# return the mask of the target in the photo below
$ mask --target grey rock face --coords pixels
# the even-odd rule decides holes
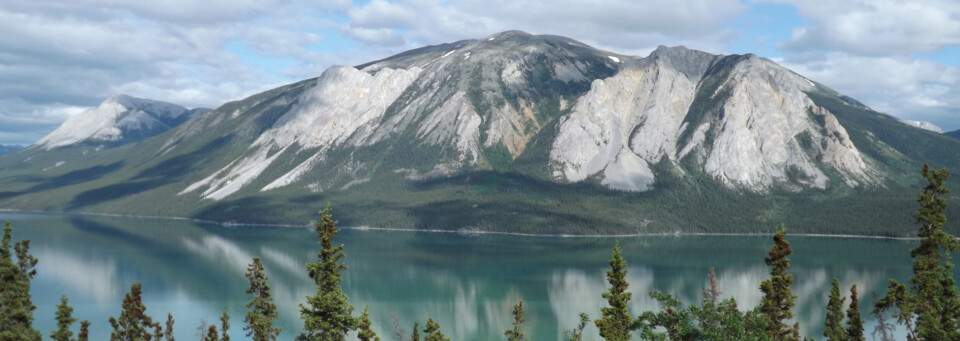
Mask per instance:
[[[367,180],[350,176],[340,183],[305,183],[302,177],[325,167],[330,151],[346,151],[349,160],[340,162],[338,174],[358,174],[372,160],[354,159],[351,150],[397,144],[439,151],[432,165],[390,164],[392,171],[417,174],[414,168],[431,175],[495,167],[490,153],[509,160],[526,154],[534,138],[539,137],[547,176],[557,181],[577,182],[595,178],[610,189],[645,192],[657,185],[656,165],[666,162],[682,172],[702,172],[731,188],[762,192],[779,185],[789,189],[824,188],[832,184],[824,169],[835,169],[847,186],[875,183],[880,176],[860,153],[834,115],[815,105],[806,92],[828,90],[766,59],[750,56],[720,56],[681,47],[659,47],[646,58],[626,56],[595,49],[572,39],[510,31],[479,39],[425,47],[359,66],[330,68],[317,79],[314,86],[292,100],[297,103],[262,133],[244,155],[180,192],[199,192],[204,199],[224,199],[259,179],[260,192],[297,184],[314,188],[344,188]],[[274,164],[281,154],[310,152],[309,157],[300,157],[294,166]],[[266,173],[274,178],[260,179]]]
[[[690,157],[700,170],[729,186],[754,191],[763,191],[777,184],[825,189],[828,179],[820,167],[830,167],[839,171],[850,185],[875,181],[876,177],[833,115],[813,103],[804,92],[817,88],[812,82],[768,60],[749,55],[732,61],[683,48],[660,47],[646,59],[625,67],[614,77],[593,82],[591,91],[578,100],[572,113],[564,119],[551,153],[555,177],[575,183],[602,172],[602,183],[616,189],[643,191],[656,182],[649,165],[664,161],[676,163]],[[696,100],[706,102],[718,98],[722,101],[715,107],[692,106]],[[722,73],[712,80],[706,76],[711,67]],[[719,81],[719,86],[710,89],[710,81]]]
[[[87,141],[94,142],[117,142],[123,140],[136,140],[164,132],[195,115],[206,111],[205,109],[195,110],[188,110],[181,106],[165,102],[136,98],[125,95],[115,95],[108,98],[98,106],[68,118],[61,126],[34,144],[48,150]]]

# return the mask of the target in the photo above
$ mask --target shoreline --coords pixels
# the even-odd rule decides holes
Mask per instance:
[[[456,230],[426,229],[414,229],[364,226],[341,226],[338,228],[346,230],[364,231],[368,230],[375,231],[417,232],[432,233],[445,233],[469,235],[499,235],[523,237],[572,238],[622,238],[626,237],[705,236],[744,236],[748,237],[771,236],[775,233],[729,233],[695,232],[653,233],[613,234],[582,235],[570,234],[544,234],[513,232],[473,230],[463,228]],[[151,216],[87,212],[40,211],[36,210],[24,210],[0,208],[0,213],[48,214],[90,216],[130,218],[187,221],[208,225],[216,225],[228,228],[235,227],[253,227],[258,226],[280,228],[311,228],[309,224],[302,225],[282,224],[252,223],[220,222],[186,217],[164,216]],[[791,236],[822,238],[853,238],[883,240],[919,240],[919,237],[897,237],[870,235],[811,233],[790,233]]]

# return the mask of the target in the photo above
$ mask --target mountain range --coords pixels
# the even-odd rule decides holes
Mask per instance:
[[[117,96],[71,119],[32,146],[0,157],[0,208],[184,217],[221,222],[302,224],[329,201],[343,225],[473,231],[562,234],[619,234],[681,232],[768,232],[782,223],[799,232],[899,235],[910,234],[916,193],[923,181],[917,172],[923,163],[960,170],[960,141],[905,123],[757,55],[716,55],[681,47],[660,47],[644,58],[600,50],[569,38],[509,31],[482,38],[420,48],[354,67],[334,66],[315,78],[273,89],[211,110],[186,108],[163,102]]]
[[[6,153],[18,150],[23,148],[23,146],[17,145],[0,145],[0,155],[2,155]]]

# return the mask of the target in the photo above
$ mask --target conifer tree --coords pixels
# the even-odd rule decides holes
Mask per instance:
[[[278,311],[271,295],[270,288],[267,282],[268,278],[265,274],[263,265],[259,257],[255,257],[250,265],[248,266],[246,276],[250,282],[250,286],[245,293],[253,294],[253,299],[245,305],[248,309],[245,321],[247,324],[244,328],[247,337],[252,337],[253,341],[275,341],[282,330],[273,326],[274,320],[278,318]]]
[[[86,320],[82,321],[81,320],[81,324],[80,329],[78,335],[77,341],[88,341],[89,331],[90,322]]]
[[[719,283],[716,274],[715,269],[711,267],[708,276],[708,286],[701,289],[704,297],[700,306],[692,305],[688,307],[690,317],[695,321],[698,329],[695,334],[695,339],[705,341],[738,340],[767,340],[770,338],[765,334],[766,324],[757,308],[743,312],[738,308],[736,300],[732,297],[726,300],[719,300],[722,293],[719,287]]]
[[[358,335],[359,340],[364,341],[379,341],[380,339],[371,328],[371,322],[369,319],[369,315],[366,306],[360,318],[357,327],[358,331]]]
[[[621,250],[617,242],[611,257],[608,263],[612,268],[606,272],[607,281],[611,286],[608,292],[602,294],[602,297],[607,300],[609,307],[601,308],[602,318],[594,321],[600,332],[601,337],[609,341],[623,341],[630,340],[632,336],[630,332],[633,326],[633,318],[629,315],[628,308],[628,303],[631,298],[631,293],[627,292],[629,284],[625,278],[627,273],[626,264],[621,255]]]
[[[696,340],[700,339],[699,330],[693,326],[689,310],[683,308],[679,300],[672,296],[664,294],[658,291],[649,292],[649,296],[658,302],[661,308],[659,312],[647,311],[641,313],[639,318],[641,333],[641,339],[650,340]],[[659,329],[665,330],[665,333],[659,332]]]
[[[888,293],[875,304],[874,314],[882,314],[888,310],[895,310],[891,315],[901,324],[906,326],[908,340],[960,340],[960,295],[951,271],[953,267],[949,253],[960,251],[960,244],[955,237],[944,231],[946,202],[943,196],[950,192],[944,185],[951,175],[944,169],[932,170],[926,163],[920,171],[929,183],[918,196],[920,207],[915,214],[916,222],[921,225],[918,234],[920,245],[912,250],[914,276],[910,280],[910,288],[894,280],[890,281]]]
[[[794,317],[792,310],[796,296],[792,292],[790,288],[794,280],[793,275],[786,273],[790,266],[789,256],[792,252],[790,245],[785,238],[786,230],[782,225],[780,231],[774,235],[774,244],[769,251],[769,256],[765,258],[765,263],[771,267],[771,277],[761,283],[760,288],[763,294],[760,309],[767,323],[767,335],[774,340],[799,341],[799,327],[797,323],[792,327],[787,325],[786,321]]]
[[[211,324],[208,329],[207,333],[203,339],[203,341],[220,341],[217,329],[215,325]]]
[[[344,245],[333,246],[333,240],[337,233],[336,223],[333,219],[329,205],[320,213],[320,220],[315,225],[321,249],[316,262],[307,264],[309,276],[314,280],[317,287],[317,295],[307,297],[307,305],[300,304],[301,318],[304,322],[303,332],[297,337],[297,341],[311,341],[315,340],[334,341],[343,340],[348,332],[356,327],[357,319],[352,316],[353,306],[348,303],[348,298],[344,293],[339,285],[342,279],[340,272],[348,268],[339,261],[346,256],[342,251]]]
[[[871,335],[872,335],[874,340],[885,341],[894,341],[893,334],[895,330],[895,326],[887,321],[887,317],[885,313],[874,310],[872,314],[878,321]],[[872,292],[874,306],[876,306],[879,299],[876,291]],[[880,334],[878,338],[877,334]]]
[[[2,239],[0,239],[0,322],[0,341],[26,341],[41,340],[41,333],[32,327],[33,312],[36,308],[32,303],[30,292],[30,281],[35,275],[37,271],[33,268],[38,261],[29,254],[29,239],[11,245],[12,229],[10,222],[6,222],[4,228]],[[17,262],[12,261],[14,253],[17,258]],[[15,252],[11,253],[11,246]]]
[[[439,324],[435,322],[432,318],[428,318],[425,329],[423,330],[424,334],[424,341],[451,341],[445,337],[440,330]]]
[[[708,286],[701,289],[701,291],[705,298],[709,300],[712,304],[716,305],[718,302],[718,300],[722,293],[722,291],[720,291],[718,282],[714,267],[710,267],[708,275]]]
[[[749,340],[762,341],[771,340],[766,333],[766,321],[757,308],[741,313],[734,298],[728,298],[715,305],[705,296],[700,307],[692,306],[688,308],[692,319],[697,322],[699,329],[696,334],[696,339],[706,341]]]
[[[411,336],[411,341],[420,341],[420,336],[418,328],[418,322],[415,322],[413,328],[413,330]]]
[[[589,322],[589,316],[585,313],[581,312],[579,316],[580,320],[579,324],[573,330],[565,331],[564,336],[566,341],[582,341],[583,332]]]
[[[864,328],[859,309],[859,303],[856,284],[851,287],[851,301],[847,313],[847,319],[846,340],[853,341],[865,341],[864,332]]]
[[[119,319],[112,317],[108,320],[113,330],[110,339],[112,341],[146,341],[153,340],[156,335],[151,335],[147,329],[154,328],[157,333],[160,329],[159,323],[154,323],[151,317],[145,314],[146,308],[142,302],[142,285],[139,283],[135,283],[131,286],[131,290],[126,294],[122,304],[122,310]]]
[[[72,317],[73,308],[68,303],[67,295],[61,295],[61,304],[57,306],[57,310],[55,313],[55,318],[57,322],[57,329],[51,332],[50,338],[55,341],[70,341],[73,334],[70,328],[73,323],[76,322],[76,318]]]
[[[165,337],[165,341],[175,341],[175,339],[173,333],[174,320],[172,316],[172,314],[168,313],[168,317],[165,324],[166,328],[164,332]]]
[[[523,313],[523,301],[521,300],[518,304],[514,306],[512,313],[514,317],[513,328],[505,331],[503,335],[507,336],[508,341],[525,341],[524,336],[521,331],[521,327],[525,320]]]
[[[835,277],[832,282],[831,292],[828,299],[825,323],[825,330],[823,335],[830,341],[846,341],[847,335],[843,328],[843,316],[842,312],[843,304],[845,298],[840,296],[839,285],[838,281]]]
[[[226,308],[224,308],[222,315],[220,318],[221,324],[221,340],[224,341],[230,341],[230,338],[228,332],[230,326],[229,321],[229,316],[227,312]]]

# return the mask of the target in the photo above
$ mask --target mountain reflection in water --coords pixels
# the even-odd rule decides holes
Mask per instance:
[[[628,265],[632,314],[658,308],[646,293],[655,289],[674,295],[686,303],[700,303],[708,269],[715,266],[724,298],[734,297],[741,308],[756,306],[760,301],[759,283],[769,275],[763,259],[772,242],[768,236],[659,236],[608,238],[531,237],[343,229],[335,241],[344,244],[346,270],[341,284],[358,314],[368,306],[374,331],[384,340],[394,339],[394,315],[409,336],[414,320],[423,326],[428,317],[438,321],[444,334],[454,340],[499,340],[512,321],[511,308],[522,298],[526,312],[525,335],[540,340],[561,339],[563,332],[576,326],[581,311],[596,319],[605,303],[600,294],[607,289],[605,271],[615,240],[619,240]],[[54,312],[61,294],[68,294],[76,319],[92,321],[91,339],[108,339],[110,316],[119,316],[121,300],[133,282],[142,282],[147,314],[162,322],[169,311],[174,315],[176,338],[193,340],[201,323],[215,323],[225,307],[231,315],[231,338],[243,339],[242,321],[249,298],[244,273],[253,256],[262,258],[280,314],[281,340],[292,340],[302,327],[298,305],[317,290],[306,274],[305,264],[314,261],[319,248],[312,228],[230,227],[198,224],[183,220],[3,212],[0,219],[12,221],[15,240],[32,239],[32,253],[40,260],[32,289],[35,306],[35,324],[45,336],[55,327]],[[872,291],[884,294],[888,279],[906,280],[912,271],[909,250],[916,241],[788,236],[794,251],[790,273],[796,276],[792,291],[798,296],[795,312],[805,336],[821,335],[830,280],[836,276],[844,289],[855,283],[862,293],[862,314],[868,316]],[[587,339],[599,338],[592,322],[587,329]],[[875,321],[867,319],[866,332],[871,332]]]

